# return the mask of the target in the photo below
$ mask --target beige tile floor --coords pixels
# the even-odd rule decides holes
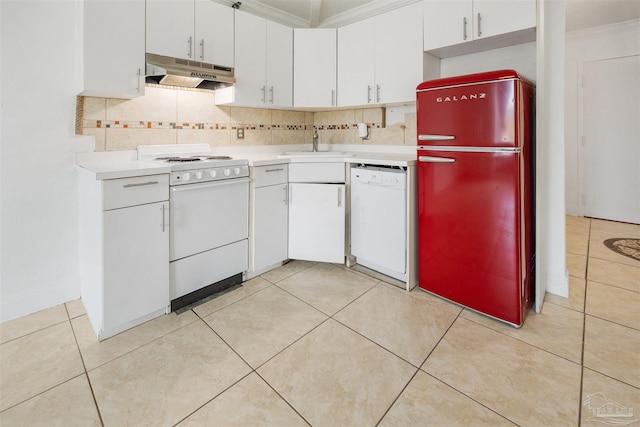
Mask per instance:
[[[296,261],[246,282],[243,286],[177,315],[163,316],[99,343],[95,338],[79,300],[0,325],[0,425],[87,426],[331,426],[520,425],[543,426],[605,425],[596,408],[608,404],[634,411],[630,421],[640,419],[640,262],[614,253],[601,244],[609,237],[640,238],[640,227],[591,219],[567,217],[567,265],[571,276],[568,299],[548,294],[541,314],[531,313],[522,328],[518,330],[417,290],[408,293],[363,269]]]

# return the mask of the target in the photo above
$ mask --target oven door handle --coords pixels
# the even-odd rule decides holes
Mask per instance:
[[[238,184],[245,183],[249,183],[250,179],[248,177],[244,178],[236,178],[217,181],[209,182],[194,184],[189,184],[171,187],[171,192],[181,192],[199,189],[217,187],[228,185]]]

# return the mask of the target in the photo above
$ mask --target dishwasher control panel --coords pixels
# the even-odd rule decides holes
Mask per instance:
[[[360,166],[352,168],[352,181],[354,180],[373,185],[394,187],[403,189],[406,188],[406,171],[403,169],[379,166]]]

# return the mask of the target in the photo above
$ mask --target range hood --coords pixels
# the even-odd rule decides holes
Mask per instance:
[[[146,82],[155,84],[205,89],[213,90],[226,87],[231,86],[235,83],[234,72],[234,68],[207,63],[146,53]]]

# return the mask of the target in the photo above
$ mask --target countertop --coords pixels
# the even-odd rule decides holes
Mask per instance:
[[[416,147],[376,146],[374,151],[365,151],[368,147],[345,145],[320,146],[321,153],[311,155],[306,153],[311,148],[307,145],[288,145],[286,146],[258,146],[238,148],[230,147],[215,147],[213,153],[219,155],[229,155],[235,158],[247,159],[250,166],[259,166],[305,162],[331,162],[360,163],[393,166],[416,166]],[[77,153],[76,165],[94,175],[97,180],[122,178],[167,173],[171,171],[170,166],[136,159],[137,153],[134,149],[127,151]],[[282,157],[282,152],[305,152],[298,156],[292,156]],[[323,156],[322,151],[328,155]]]
[[[169,165],[136,160],[136,150],[132,151],[94,152],[78,153],[76,159],[76,165],[85,170],[95,175],[96,180],[102,180],[142,176],[148,175],[170,173],[171,169]]]

